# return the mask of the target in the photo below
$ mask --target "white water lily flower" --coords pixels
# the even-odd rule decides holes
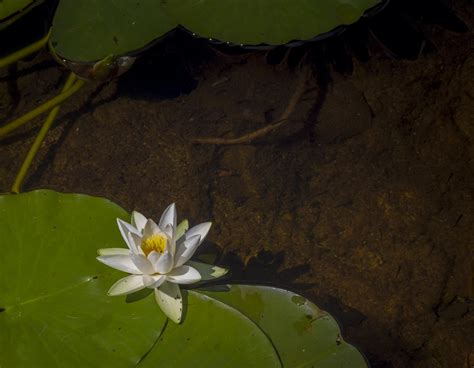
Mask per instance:
[[[109,248],[99,250],[98,260],[108,266],[132,274],[117,281],[107,293],[112,296],[129,294],[145,288],[154,289],[156,301],[166,316],[176,323],[181,323],[183,306],[179,285],[191,284],[204,280],[211,280],[224,275],[227,271],[219,267],[189,260],[193,255],[206,236],[211,226],[211,222],[201,223],[188,230],[188,224],[186,220],[177,226],[177,217],[174,202],[164,211],[158,224],[137,212],[133,212],[131,224],[117,218],[117,221],[121,234],[129,249],[121,248]]]

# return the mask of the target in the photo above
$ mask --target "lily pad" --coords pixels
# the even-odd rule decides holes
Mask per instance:
[[[264,368],[281,367],[280,361],[271,343],[262,331],[248,318],[237,310],[217,300],[197,292],[190,291],[187,302],[188,308],[184,323],[178,324],[169,323],[155,347],[139,366],[140,368],[165,367],[194,367],[198,368],[217,367],[247,367]]]
[[[60,58],[76,62],[94,62],[111,55],[120,56],[136,53],[154,41],[164,36],[179,25],[198,36],[229,43],[248,45],[277,45],[296,40],[307,40],[329,32],[341,25],[350,24],[358,20],[365,12],[384,0],[243,0],[239,1],[225,0],[171,0],[167,1],[143,0],[130,1],[126,0],[61,0],[53,21],[51,44],[53,52]]]
[[[125,0],[61,0],[54,16],[50,43],[53,51],[58,57],[77,62],[92,62],[101,60],[110,55],[120,56],[125,54],[129,54],[140,49],[174,29],[177,25],[176,21],[163,11],[161,3],[154,0],[137,0],[133,1]]]
[[[350,24],[356,21],[363,15],[365,11],[381,2],[380,0],[242,0],[238,1],[208,0],[177,0],[163,2],[163,9],[187,29],[200,36],[236,44],[249,45],[267,44],[272,45],[285,44],[294,40],[307,40],[321,34],[329,32],[338,26]]]
[[[0,3],[0,30],[13,23],[18,19],[24,15],[33,8],[41,3],[45,0],[2,0]]]
[[[40,1],[30,0],[4,0],[0,2],[0,21],[2,21],[16,13],[18,13],[27,8],[34,3]]]
[[[73,194],[62,194],[44,189],[24,194],[0,196],[0,244],[3,262],[0,269],[0,366],[5,367],[66,367],[190,367],[224,366],[229,367],[280,367],[278,357],[268,338],[251,320],[236,310],[216,300],[191,292],[189,294],[185,319],[182,326],[167,322],[152,296],[108,297],[106,291],[124,274],[104,266],[95,260],[97,249],[123,247],[122,240],[115,221],[117,217],[128,220],[129,216],[122,208],[105,199]]]
[[[325,368],[367,368],[367,363],[357,349],[343,340],[337,323],[331,316],[303,297],[289,291],[272,287],[252,285],[229,285],[229,291],[206,291],[205,294],[239,310],[257,324],[267,335],[271,340],[279,354],[284,367],[295,367],[308,368],[312,367]]]
[[[123,209],[107,200],[80,195],[68,195],[47,191],[37,191],[25,194],[0,196],[0,225],[2,260],[0,272],[0,343],[2,349],[0,356],[0,367],[62,367],[66,361],[68,367],[99,367],[103,366],[134,367],[158,337],[166,319],[160,312],[151,297],[134,303],[126,304],[123,299],[107,297],[106,291],[111,284],[120,277],[121,273],[104,267],[95,260],[97,248],[121,246],[122,241],[114,220],[116,217],[129,218]]]

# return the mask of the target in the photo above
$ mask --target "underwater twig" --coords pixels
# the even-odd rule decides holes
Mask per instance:
[[[305,92],[305,88],[309,73],[309,67],[305,67],[302,71],[294,92],[286,108],[283,112],[278,120],[274,123],[236,138],[227,138],[211,137],[197,138],[192,141],[195,143],[201,144],[224,145],[232,145],[249,143],[268,134],[279,127],[288,122],[290,117],[299,101]]]
[[[50,110],[56,106],[60,104],[67,99],[76,92],[84,85],[85,81],[79,79],[68,89],[31,111],[17,119],[2,127],[0,127],[0,140],[6,135],[17,128],[25,124],[29,121],[42,114]]]
[[[14,193],[19,193],[26,174],[44,139],[56,117],[59,111],[60,106],[55,106],[49,113],[47,118],[43,124],[40,130],[24,160],[16,177],[13,185],[10,191]],[[68,90],[76,82],[77,78],[75,74],[71,72],[62,90],[63,93]]]
[[[46,45],[49,39],[51,31],[49,31],[43,38],[29,45],[24,48],[17,51],[5,57],[0,59],[0,68],[7,66],[39,50]]]

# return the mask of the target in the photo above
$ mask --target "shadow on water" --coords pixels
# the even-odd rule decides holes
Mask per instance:
[[[41,4],[33,8],[20,18],[4,29],[0,30],[0,37],[1,43],[0,54],[0,58],[5,56],[42,38],[48,31],[57,1],[58,0],[46,0]]]
[[[27,67],[20,70],[18,69],[16,63],[9,67],[8,73],[4,76],[0,77],[0,82],[16,82],[19,78],[44,71],[53,68],[57,68],[58,66],[57,62],[52,59],[41,61]]]
[[[183,94],[188,94],[197,87],[198,81],[192,77],[199,67],[206,64],[214,57],[214,53],[208,44],[201,40],[196,39],[178,29],[144,53],[136,61],[132,68],[119,79],[118,92],[132,99],[141,99],[150,100],[175,98]]]

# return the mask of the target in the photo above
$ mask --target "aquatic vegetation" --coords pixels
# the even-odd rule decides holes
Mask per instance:
[[[0,366],[58,366],[66,362],[68,366],[161,367],[213,366],[240,367],[307,367],[311,366],[364,368],[368,366],[358,350],[343,340],[335,320],[305,298],[289,291],[269,286],[225,284],[218,279],[227,274],[226,268],[192,259],[211,228],[209,221],[190,228],[187,219],[178,224],[175,204],[168,206],[157,223],[138,212],[130,214],[107,199],[39,190],[28,193],[0,196],[0,231],[6,263],[0,273],[0,344],[6,353],[0,356]],[[298,0],[298,4],[285,1],[246,0],[236,5],[215,0],[158,2],[150,0],[139,0],[135,2],[86,0],[76,1],[60,0],[49,34],[38,41],[0,60],[0,68],[48,46],[53,56],[71,71],[61,93],[25,115],[0,127],[0,139],[42,114],[49,114],[21,167],[11,191],[18,194],[26,173],[59,110],[59,106],[90,80],[108,80],[127,71],[142,51],[178,26],[184,28],[197,37],[238,45],[273,45],[325,37],[341,25],[353,23],[382,0],[319,1]],[[0,26],[6,26],[23,15],[26,10],[40,2],[26,0],[22,2],[2,2],[0,8]],[[268,128],[273,129],[286,120],[303,93],[309,72],[305,69],[289,105],[278,122]]]
[[[215,41],[241,45],[279,45],[298,40],[307,40],[326,35],[341,25],[347,25],[355,22],[368,10],[383,2],[382,0],[321,0],[317,1],[303,0],[254,0],[232,1],[210,0],[199,1],[193,0],[167,1],[159,2],[148,0],[136,1],[131,7],[127,1],[109,1],[83,0],[81,1],[60,1],[53,21],[51,41],[52,51],[59,58],[74,62],[95,62],[111,54],[119,56],[138,52],[156,40],[160,39],[177,27],[182,27],[194,35]],[[91,9],[94,9],[94,17],[91,17]]]
[[[194,35],[216,42],[223,42],[241,45],[275,45],[288,43],[297,40],[306,40],[326,37],[343,25],[352,24],[385,0],[318,1],[299,0],[291,3],[286,1],[252,0],[236,3],[211,0],[201,1],[194,0],[159,2],[152,0],[139,0],[132,3],[122,0],[106,1],[86,0],[76,1],[60,0],[48,34],[38,41],[0,60],[0,67],[4,67],[37,51],[47,44],[54,58],[68,68],[72,73],[60,94],[27,114],[0,127],[0,139],[42,114],[51,111],[21,167],[11,191],[19,192],[26,173],[58,111],[56,107],[78,91],[87,80],[106,80],[120,75],[128,70],[142,51],[177,27],[185,28]],[[0,27],[6,27],[26,13],[31,8],[43,2],[31,0],[13,1],[8,0],[0,3]]]
[[[35,7],[39,5],[45,1],[43,0],[2,0],[0,3],[0,30],[10,25],[26,14]]]
[[[151,219],[147,219],[141,214],[133,211],[132,218],[132,224],[127,223],[120,219],[117,220],[122,236],[129,249],[120,248],[100,249],[97,259],[101,262],[115,269],[132,274],[119,280],[109,289],[108,294],[113,296],[130,294],[146,288],[154,289],[156,301],[166,316],[176,323],[180,323],[182,318],[183,303],[179,285],[185,285],[200,282],[203,276],[207,278],[216,278],[224,275],[227,271],[214,266],[196,262],[192,265],[199,265],[199,270],[188,263],[191,258],[208,233],[212,223],[202,223],[185,232],[185,226],[178,227],[175,204],[172,204],[164,211],[158,225]],[[206,270],[212,270],[212,274],[202,275]]]
[[[107,291],[112,283],[123,276],[122,272],[103,265],[94,259],[98,248],[103,256],[112,254],[130,257],[172,247],[174,234],[179,262],[198,270],[204,280],[212,280],[226,273],[224,269],[187,260],[210,228],[208,222],[189,229],[186,221],[170,230],[175,223],[174,206],[169,206],[156,226],[138,213],[133,213],[131,225],[124,221],[131,216],[117,205],[105,199],[76,194],[62,194],[45,189],[21,194],[0,196],[0,227],[2,250],[5,261],[0,272],[0,343],[2,347],[0,365],[7,367],[53,367],[57,366],[92,367],[186,367],[190,366],[209,367],[219,365],[229,367],[307,367],[312,366],[358,368],[366,368],[367,364],[357,349],[345,342],[334,319],[305,298],[286,290],[267,286],[222,284],[190,289],[182,288],[183,316],[180,324],[168,323],[167,314],[161,312],[148,288],[124,296],[108,297]],[[115,263],[137,269],[144,267],[144,257],[137,263],[122,261]],[[193,246],[185,249],[179,246],[191,238]],[[124,240],[120,233],[126,233],[128,249],[120,247]],[[139,274],[144,285],[152,280]],[[141,239],[141,243],[129,242],[132,237]],[[166,244],[161,240],[152,236],[166,236]],[[120,218],[118,230],[115,218]]]

